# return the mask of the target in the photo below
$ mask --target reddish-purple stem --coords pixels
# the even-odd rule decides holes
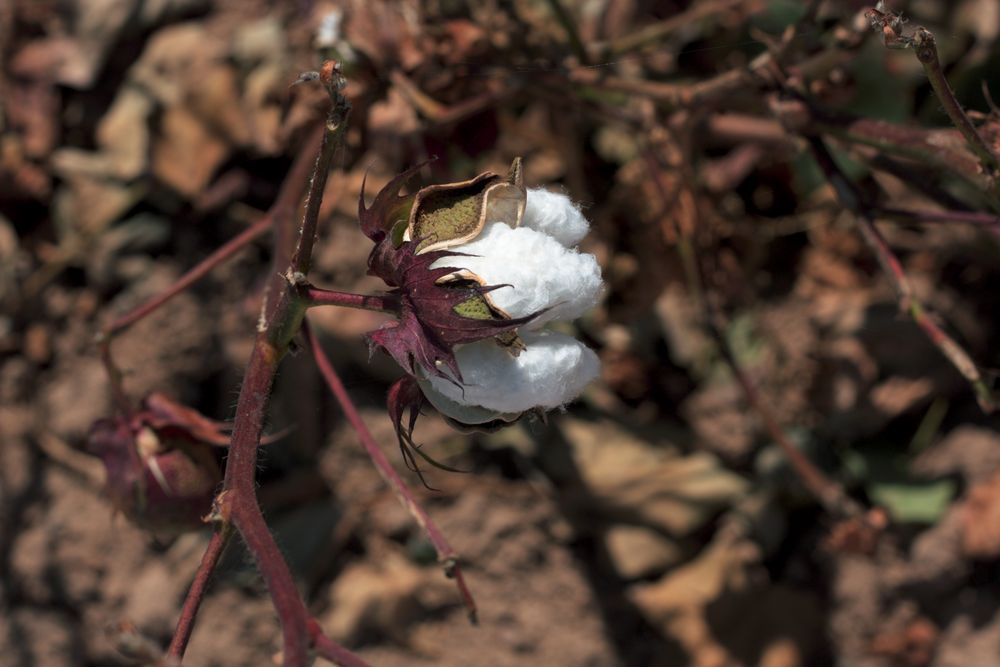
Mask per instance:
[[[306,629],[308,615],[300,597],[293,578],[263,519],[255,494],[255,480],[257,452],[273,380],[282,355],[278,348],[269,340],[269,329],[258,334],[238,400],[224,483],[224,496],[230,504],[232,522],[239,531],[265,580],[281,624],[283,636],[284,664],[288,667],[307,667],[309,639]],[[285,308],[279,308],[274,315],[278,318],[284,317]]]
[[[234,487],[232,518],[267,585],[280,622],[283,636],[283,661],[286,666],[306,667],[310,664],[308,652],[312,641],[308,631],[309,614],[298,591],[293,577],[263,517],[255,496],[239,492]]]
[[[409,512],[424,531],[437,552],[439,562],[443,564],[446,576],[454,578],[471,622],[477,623],[477,611],[475,602],[465,582],[456,553],[431,518],[418,503],[405,483],[390,463],[365,424],[351,398],[311,328],[304,321],[303,330],[318,367],[328,386],[336,398],[349,422],[357,433],[360,441],[380,474],[393,491],[401,503]]]
[[[940,63],[934,35],[923,27],[917,27],[912,42],[914,50],[942,106],[955,126],[961,133],[982,164],[991,179],[995,179],[1000,171],[1000,158],[990,145],[977,130],[957,100]]]
[[[205,276],[217,266],[233,256],[233,255],[269,230],[275,218],[270,214],[264,216],[233,238],[221,246],[191,269],[169,287],[131,311],[119,317],[110,324],[105,331],[106,335],[113,335],[142,319]]]
[[[310,306],[318,306],[329,305],[384,312],[397,312],[399,308],[399,298],[393,295],[365,295],[322,289],[310,285],[305,288],[303,296],[308,302]]]
[[[179,280],[187,287],[253,238],[273,224],[277,226],[287,225],[291,221],[297,199],[301,196],[313,161],[312,156],[316,146],[322,138],[317,134],[312,137],[296,159],[279,192],[278,197],[266,216],[236,238],[226,244],[227,252],[216,251]],[[184,601],[180,618],[168,654],[178,659],[183,658],[196,615],[204,598],[207,581],[221,554],[221,545],[216,540],[220,532],[229,532],[224,524],[210,542],[203,558],[197,575]],[[110,351],[111,336],[147,315],[178,293],[181,289],[170,289],[158,298],[154,298],[131,313],[120,318],[107,329],[102,345],[102,353],[115,395],[124,395],[117,369],[111,360]],[[254,237],[248,234],[251,230],[255,231]],[[219,553],[212,554],[218,548]]]
[[[156,310],[209,273],[214,268],[231,257],[272,226],[279,228],[285,227],[292,219],[297,202],[302,195],[313,162],[311,158],[316,146],[320,144],[324,128],[318,128],[294,162],[292,167],[282,186],[274,203],[266,215],[197,264],[163,292],[156,295],[131,311],[118,317],[97,336],[101,358],[107,372],[112,392],[119,411],[126,416],[132,413],[132,407],[124,389],[121,373],[114,362],[111,350],[112,338]]]
[[[337,144],[342,136],[350,109],[350,104],[339,92],[345,83],[339,69],[339,65],[333,61],[326,61],[320,73],[320,78],[334,102],[326,120],[321,146],[307,191],[301,225],[297,243],[291,263],[294,270],[303,274],[308,274],[312,259],[312,250],[317,236],[320,209],[326,184],[336,151],[332,145]]]
[[[223,526],[214,532],[204,553],[186,598],[171,642],[165,655],[179,660],[185,652],[193,630],[197,614],[208,587],[214,570],[225,548],[231,531]]]
[[[117,318],[103,330],[103,335],[109,338],[147,316],[205,276],[212,270],[267,231],[273,225],[281,228],[294,213],[297,202],[301,198],[310,170],[314,163],[312,158],[321,140],[323,128],[319,128],[306,143],[285,179],[276,199],[267,214],[202,260],[163,292],[151,298],[131,311]]]
[[[274,378],[279,364],[301,324],[306,308],[298,284],[286,278],[297,272],[306,273],[315,240],[320,202],[332,160],[343,134],[349,104],[331,84],[328,72],[339,76],[331,62],[324,66],[325,79],[320,78],[330,91],[334,104],[323,130],[319,153],[316,158],[307,192],[307,203],[292,267],[288,267],[283,252],[275,253],[275,274],[283,277],[272,281],[269,293],[275,300],[262,308],[263,315],[238,398],[223,488],[216,501],[218,515],[223,523],[231,522],[242,536],[267,585],[282,627],[284,664],[288,667],[307,667],[310,660],[309,649],[314,639],[310,631],[310,617],[296,587],[294,579],[262,516],[255,492],[257,453]],[[282,210],[274,215],[276,224],[290,224],[295,199],[279,198]],[[340,649],[340,655],[350,655],[346,649]],[[203,595],[188,595],[198,601]],[[358,659],[350,665],[364,665]],[[195,611],[198,602],[191,601]]]

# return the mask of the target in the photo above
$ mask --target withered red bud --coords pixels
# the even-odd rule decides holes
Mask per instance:
[[[161,395],[153,394],[144,401],[142,409],[130,417],[119,417],[99,420],[92,426],[86,448],[103,461],[107,473],[106,492],[114,506],[136,524],[161,536],[169,536],[203,526],[202,518],[209,513],[214,495],[223,477],[212,447],[228,443],[221,426],[193,410],[175,403]]]

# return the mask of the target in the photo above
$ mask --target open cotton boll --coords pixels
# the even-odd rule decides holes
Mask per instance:
[[[483,279],[486,285],[506,285],[490,292],[489,299],[513,318],[522,317],[549,308],[525,327],[536,328],[550,321],[576,319],[596,304],[602,289],[600,268],[594,256],[564,247],[553,238],[533,229],[522,228],[512,229],[502,221],[487,226],[474,241],[452,249],[471,256],[448,256],[437,260],[431,267],[451,267],[468,269]]]
[[[567,247],[574,247],[585,237],[589,229],[589,223],[575,204],[565,195],[538,188],[527,190],[526,208],[522,221],[522,226],[541,232],[554,238],[561,244]]]
[[[558,407],[574,399],[600,372],[600,363],[595,353],[579,341],[567,335],[551,332],[523,332],[520,336],[527,347],[516,358],[492,340],[483,340],[456,348],[456,355],[464,382],[464,386],[457,386],[445,379],[433,376],[426,378],[433,389],[451,400],[464,405],[474,405],[504,413],[517,413],[537,407],[549,409]]]

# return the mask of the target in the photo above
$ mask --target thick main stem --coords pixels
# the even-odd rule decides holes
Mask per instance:
[[[224,493],[231,493],[232,519],[243,538],[267,584],[282,626],[285,666],[290,667],[307,667],[310,639],[306,625],[309,617],[290,572],[263,518],[255,494],[255,480],[257,453],[272,386],[279,363],[301,323],[305,308],[298,295],[296,285],[288,283],[281,286],[275,307],[260,328],[240,392],[224,482]],[[307,272],[315,239],[319,207],[333,155],[344,130],[347,102],[340,98],[330,115],[310,184],[299,240],[290,270]]]
[[[232,518],[266,583],[281,625],[283,637],[283,660],[286,667],[307,667],[310,663],[308,652],[312,641],[308,631],[309,614],[303,602],[291,573],[263,517],[255,496],[237,492],[233,496]]]
[[[342,667],[371,667],[368,663],[330,639],[323,633],[321,627],[311,618],[308,622],[308,627],[313,648],[316,654]]]
[[[223,493],[231,505],[231,518],[265,580],[281,624],[283,639],[283,656],[285,667],[305,667],[309,664],[308,653],[310,639],[306,630],[308,615],[291,574],[264,521],[255,494],[255,480],[257,453],[274,377],[284,351],[270,341],[270,331],[285,329],[279,323],[290,316],[291,308],[285,307],[275,311],[274,327],[259,332],[240,392],[226,467]]]
[[[313,635],[310,629],[310,617],[296,587],[294,579],[264,520],[255,494],[255,479],[257,455],[272,386],[278,366],[300,326],[306,309],[299,284],[288,277],[308,270],[318,224],[319,207],[332,159],[344,131],[349,104],[339,93],[339,73],[332,64],[324,65],[325,83],[334,103],[327,121],[320,149],[309,185],[305,210],[298,243],[291,266],[280,266],[288,259],[276,253],[276,273],[286,277],[272,283],[274,303],[262,305],[262,318],[238,399],[223,488],[217,500],[222,515],[232,522],[243,538],[266,582],[282,627],[284,664],[288,667],[307,667]],[[364,665],[358,658],[352,665]]]

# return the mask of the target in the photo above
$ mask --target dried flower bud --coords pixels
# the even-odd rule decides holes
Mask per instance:
[[[229,438],[223,432],[223,426],[186,407],[182,406],[159,394],[152,394],[143,401],[142,409],[131,416],[99,420],[92,426],[88,439],[88,451],[102,459],[107,473],[106,492],[116,508],[137,524],[161,536],[169,536],[202,526],[202,517],[209,513],[214,494],[221,480],[221,472],[211,447],[228,444]]]

